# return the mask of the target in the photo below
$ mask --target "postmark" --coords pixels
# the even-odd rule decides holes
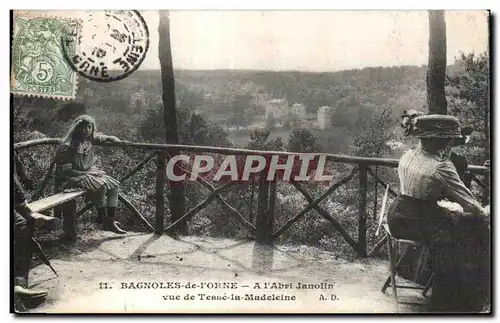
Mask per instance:
[[[64,35],[77,34],[79,21],[71,18],[46,16],[32,12],[15,12],[13,24],[12,58],[11,73],[11,93],[19,95],[49,97],[59,99],[74,99],[77,87],[77,75],[67,63],[63,56],[60,40]],[[75,52],[75,46],[70,46],[66,49],[69,54]]]
[[[121,80],[137,70],[146,56],[149,46],[149,31],[146,22],[137,10],[107,10],[105,11],[88,11],[83,19],[81,33],[77,35],[71,35],[61,40],[61,45],[65,59],[71,68],[81,76],[97,82],[109,82]],[[72,45],[77,48],[76,53],[71,52]]]

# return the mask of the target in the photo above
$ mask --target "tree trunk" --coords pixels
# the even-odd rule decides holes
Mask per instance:
[[[169,29],[169,12],[161,10],[159,13],[159,57],[161,69],[161,75],[163,91],[162,97],[164,108],[165,138],[168,144],[178,144],[177,120],[174,75],[171,51]],[[168,181],[170,188],[168,196],[171,214],[171,221],[174,222],[181,218],[185,211],[185,207],[184,186],[182,182],[176,182]],[[185,234],[187,230],[186,222],[179,226],[178,233]],[[169,150],[167,158],[170,158],[181,153],[177,150]]]
[[[361,257],[367,257],[366,246],[366,236],[367,226],[366,228],[367,218],[366,209],[368,181],[367,168],[366,164],[361,164],[359,170],[359,189],[358,212],[358,255]]]
[[[447,102],[445,94],[446,57],[447,53],[446,46],[446,28],[444,11],[440,10],[429,11],[429,53],[427,77],[427,101],[429,114],[447,114]]]

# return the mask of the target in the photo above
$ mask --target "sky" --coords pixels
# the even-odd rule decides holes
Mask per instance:
[[[174,68],[185,69],[234,69],[332,71],[373,66],[427,65],[428,53],[428,15],[426,11],[337,11],[333,10],[315,11],[207,11],[171,11],[171,43]],[[446,11],[445,15],[447,32],[447,63],[452,64],[460,51],[480,53],[488,49],[487,11]],[[150,48],[140,69],[158,69],[158,11],[140,11],[148,25],[150,36]]]

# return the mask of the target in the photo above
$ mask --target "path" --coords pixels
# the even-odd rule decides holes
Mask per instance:
[[[57,255],[51,255],[53,265],[60,275],[57,279],[47,266],[39,265],[31,271],[30,284],[49,291],[49,298],[45,304],[32,312],[100,313],[104,312],[219,313],[223,312],[254,313],[288,312],[303,313],[377,313],[416,312],[420,306],[400,304],[406,300],[422,303],[424,299],[414,290],[400,291],[400,303],[397,308],[389,290],[384,294],[379,291],[388,273],[388,263],[377,259],[362,259],[349,261],[337,258],[331,253],[308,247],[262,247],[252,241],[241,241],[187,236],[176,240],[167,236],[160,237],[149,234],[129,234],[122,238],[101,232],[97,232],[81,240],[71,248],[57,250]],[[268,295],[274,294],[284,298],[295,296],[297,300],[279,301],[245,301],[245,294]],[[164,287],[169,287],[168,282],[180,284],[183,288],[131,288],[140,286],[139,282],[163,282]],[[233,283],[234,289],[223,288],[215,289],[212,283],[188,289],[187,282],[194,283],[224,282]],[[293,288],[281,289],[264,289],[264,282],[275,282],[283,287],[291,284]],[[299,282],[303,284],[326,284],[319,289],[294,289]],[[227,300],[204,300],[209,295],[216,297],[227,296]],[[100,282],[106,282],[112,289],[99,289]],[[194,300],[185,300],[186,295],[194,296]],[[179,296],[180,300],[164,300],[164,298],[175,298]],[[259,282],[261,289],[255,288]]]

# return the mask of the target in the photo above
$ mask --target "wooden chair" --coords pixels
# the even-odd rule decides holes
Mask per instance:
[[[389,258],[390,268],[390,274],[386,280],[381,290],[383,294],[390,285],[392,289],[392,293],[394,296],[397,303],[398,300],[397,289],[413,289],[422,290],[422,295],[426,298],[427,293],[431,287],[434,274],[432,273],[430,277],[425,286],[398,285],[396,280],[398,267],[401,261],[405,256],[409,247],[415,247],[426,248],[415,241],[403,239],[397,239],[393,237],[386,222],[385,224],[384,222],[383,227],[387,235],[387,242]],[[400,256],[398,258],[396,245],[403,245],[403,249]]]
[[[380,226],[384,229],[387,241],[390,269],[390,273],[381,290],[384,294],[386,290],[391,285],[393,295],[394,295],[396,303],[398,302],[397,289],[417,289],[422,290],[422,295],[426,298],[427,293],[431,287],[434,274],[432,274],[424,287],[407,285],[398,285],[396,281],[397,271],[402,259],[404,259],[409,247],[415,247],[424,248],[426,247],[414,241],[394,238],[390,231],[387,221],[387,216],[385,211],[389,190],[389,185],[387,185],[381,208],[378,227],[376,231],[376,235],[379,236]],[[403,245],[403,249],[401,255],[398,257],[396,245]]]

